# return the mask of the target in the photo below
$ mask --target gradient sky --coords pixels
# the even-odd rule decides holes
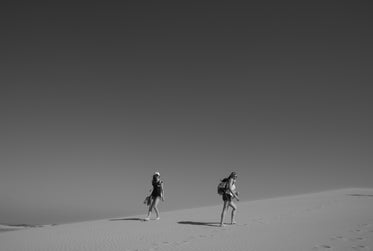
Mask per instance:
[[[142,202],[148,190],[153,172],[158,170],[165,182],[166,200],[160,207],[161,211],[222,203],[216,192],[217,182],[233,170],[239,173],[238,185],[242,201],[344,187],[373,187],[372,48],[373,43],[371,5],[358,1],[318,1],[300,2],[258,1],[252,2],[216,1],[212,4],[202,1],[178,3],[126,1],[114,4],[109,2],[37,3],[14,1],[1,7],[0,73],[0,223],[48,224],[122,216],[147,212]]]

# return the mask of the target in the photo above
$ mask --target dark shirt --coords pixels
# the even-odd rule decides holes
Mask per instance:
[[[164,182],[160,181],[152,181],[153,190],[151,195],[154,197],[161,197],[162,183]]]

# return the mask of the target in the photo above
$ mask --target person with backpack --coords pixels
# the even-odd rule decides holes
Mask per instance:
[[[156,219],[154,220],[158,220],[160,219],[159,215],[159,211],[157,207],[158,204],[160,200],[164,201],[164,193],[163,182],[160,178],[160,174],[159,172],[155,172],[153,176],[152,183],[153,188],[152,191],[150,195],[149,207],[147,217],[143,220],[147,221],[150,220],[151,212],[154,210],[156,214]]]
[[[234,198],[238,201],[239,201],[238,193],[236,190],[236,184],[237,176],[236,172],[232,172],[229,176],[229,177],[222,180],[218,187],[218,193],[222,195],[222,198],[224,202],[223,209],[221,215],[220,225],[221,227],[225,226],[224,223],[224,219],[226,212],[229,208],[230,207],[232,208],[231,217],[231,224],[236,224],[235,218],[235,213],[237,209],[237,207],[233,201],[233,197]]]

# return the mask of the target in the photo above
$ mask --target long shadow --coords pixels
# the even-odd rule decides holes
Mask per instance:
[[[219,223],[217,222],[203,222],[187,221],[179,221],[178,224],[194,225],[205,226],[215,227],[219,227]]]
[[[348,194],[348,196],[363,197],[373,197],[373,195],[369,194]]]
[[[23,229],[0,229],[0,233],[5,232],[14,231],[18,231]]]
[[[111,219],[108,221],[144,221],[144,219],[140,218],[121,218],[117,219]]]

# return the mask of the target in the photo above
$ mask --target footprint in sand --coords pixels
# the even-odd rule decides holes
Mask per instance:
[[[349,240],[345,237],[341,236],[336,236],[329,239],[334,240],[339,240],[345,241]]]
[[[349,231],[355,233],[359,233],[364,232],[360,229],[352,229],[354,230],[351,230]]]
[[[269,223],[265,220],[261,218],[256,218],[258,219],[253,219],[253,221],[258,223],[261,224],[267,224]]]
[[[183,241],[179,243],[175,243],[175,247],[176,246],[188,245],[190,242],[186,240]]]
[[[356,241],[363,241],[367,239],[363,237],[353,237],[355,238],[350,238],[350,240],[355,242]]]
[[[161,244],[156,242],[153,242],[151,246],[156,249],[158,249]]]
[[[361,245],[357,245],[359,246],[353,246],[352,249],[356,251],[370,251],[370,248],[367,246]]]
[[[328,245],[317,245],[319,246],[315,246],[312,250],[318,251],[322,251],[333,250],[333,247]]]

